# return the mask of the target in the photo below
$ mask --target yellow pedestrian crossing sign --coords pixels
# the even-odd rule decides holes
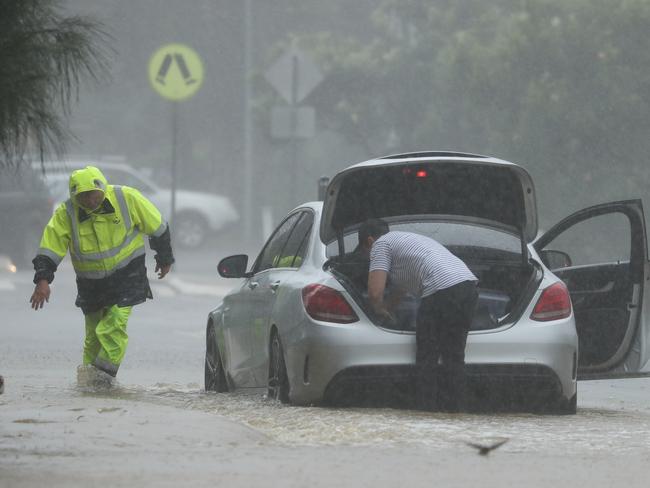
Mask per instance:
[[[167,44],[156,51],[150,59],[148,71],[150,82],[155,91],[165,98],[174,101],[180,101],[188,99],[197,92],[203,82],[203,66],[200,56],[191,48],[182,44]]]

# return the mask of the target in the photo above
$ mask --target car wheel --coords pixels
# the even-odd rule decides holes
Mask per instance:
[[[181,247],[189,249],[195,249],[199,247],[205,242],[208,232],[208,222],[201,216],[194,213],[182,213],[176,216],[176,222],[174,226],[174,239]]]
[[[557,415],[575,415],[577,412],[577,392],[568,400],[563,397],[557,399],[548,412],[549,413]]]
[[[268,381],[268,397],[275,400],[279,400],[282,403],[289,404],[289,396],[290,386],[286,368],[286,364],[284,358],[284,351],[279,336],[277,332],[273,332],[270,343],[270,359]]]
[[[208,327],[206,335],[206,350],[204,372],[204,382],[206,391],[225,392],[229,391],[220,355],[215,339],[215,332],[211,323]]]

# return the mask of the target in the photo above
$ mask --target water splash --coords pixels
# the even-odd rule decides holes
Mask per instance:
[[[116,382],[113,377],[89,364],[77,366],[77,387],[80,391],[93,393],[96,392],[105,392],[111,390]]]

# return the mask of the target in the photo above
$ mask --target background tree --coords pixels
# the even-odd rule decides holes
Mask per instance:
[[[354,161],[395,152],[429,149],[447,149],[483,153],[514,160],[532,172],[537,185],[543,225],[581,207],[607,200],[644,196],[650,180],[645,161],[650,142],[645,134],[649,111],[650,49],[648,0],[333,0],[251,0],[251,14],[246,17],[242,0],[193,0],[191,9],[183,2],[152,0],[96,2],[65,0],[64,7],[75,14],[99,16],[110,29],[119,55],[112,63],[112,82],[97,88],[84,86],[70,122],[77,139],[68,144],[71,155],[92,160],[120,156],[134,166],[148,168],[160,182],[168,181],[172,138],[170,105],[152,90],[147,77],[148,60],[159,47],[170,42],[183,42],[193,47],[204,60],[204,85],[194,97],[178,106],[177,156],[184,169],[179,186],[224,194],[242,209],[244,190],[244,86],[252,76],[256,81],[252,91],[256,109],[251,138],[255,208],[272,207],[276,216],[315,195],[315,182],[321,175],[331,175]],[[287,104],[264,76],[293,40],[318,64],[325,78],[300,104],[316,109],[315,136],[295,143],[272,137],[270,108]],[[17,23],[9,20],[20,3],[3,0],[0,39]],[[244,20],[251,22],[251,73],[245,73]],[[300,163],[295,197],[283,191],[296,159]]]
[[[107,37],[100,24],[87,17],[62,15],[61,6],[56,0],[0,0],[0,97],[0,168],[19,165],[26,153],[36,151],[42,156],[49,153],[61,155],[72,135],[68,128],[66,119],[69,114],[71,103],[77,95],[80,82],[85,76],[96,80],[107,73],[108,56]]]
[[[371,42],[313,37],[306,40],[327,68],[329,86],[324,86],[315,96],[317,108],[330,125],[351,140],[360,140],[371,157],[391,152],[430,149],[453,149],[494,155],[520,162],[533,173],[548,217],[554,221],[577,207],[606,200],[643,196],[650,180],[645,160],[650,150],[646,121],[650,108],[650,39],[646,34],[650,18],[650,3],[645,0],[463,0],[430,2],[426,0],[387,0],[372,15],[376,32]]]

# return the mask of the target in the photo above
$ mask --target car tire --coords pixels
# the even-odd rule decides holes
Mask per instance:
[[[177,215],[175,219],[173,240],[178,243],[180,247],[187,249],[196,249],[202,246],[206,241],[208,233],[208,223],[204,217],[194,212],[185,212]]]
[[[563,397],[558,398],[549,410],[548,414],[549,413],[557,415],[575,415],[577,412],[577,392],[568,400]]]
[[[268,398],[279,401],[284,404],[289,404],[289,399],[290,385],[288,377],[282,344],[278,333],[275,330],[272,334],[270,344],[270,354],[268,382]]]
[[[207,329],[206,336],[206,350],[204,370],[204,383],[206,391],[223,392],[228,392],[229,390],[225,375],[221,358],[215,339],[214,327],[210,324]]]

